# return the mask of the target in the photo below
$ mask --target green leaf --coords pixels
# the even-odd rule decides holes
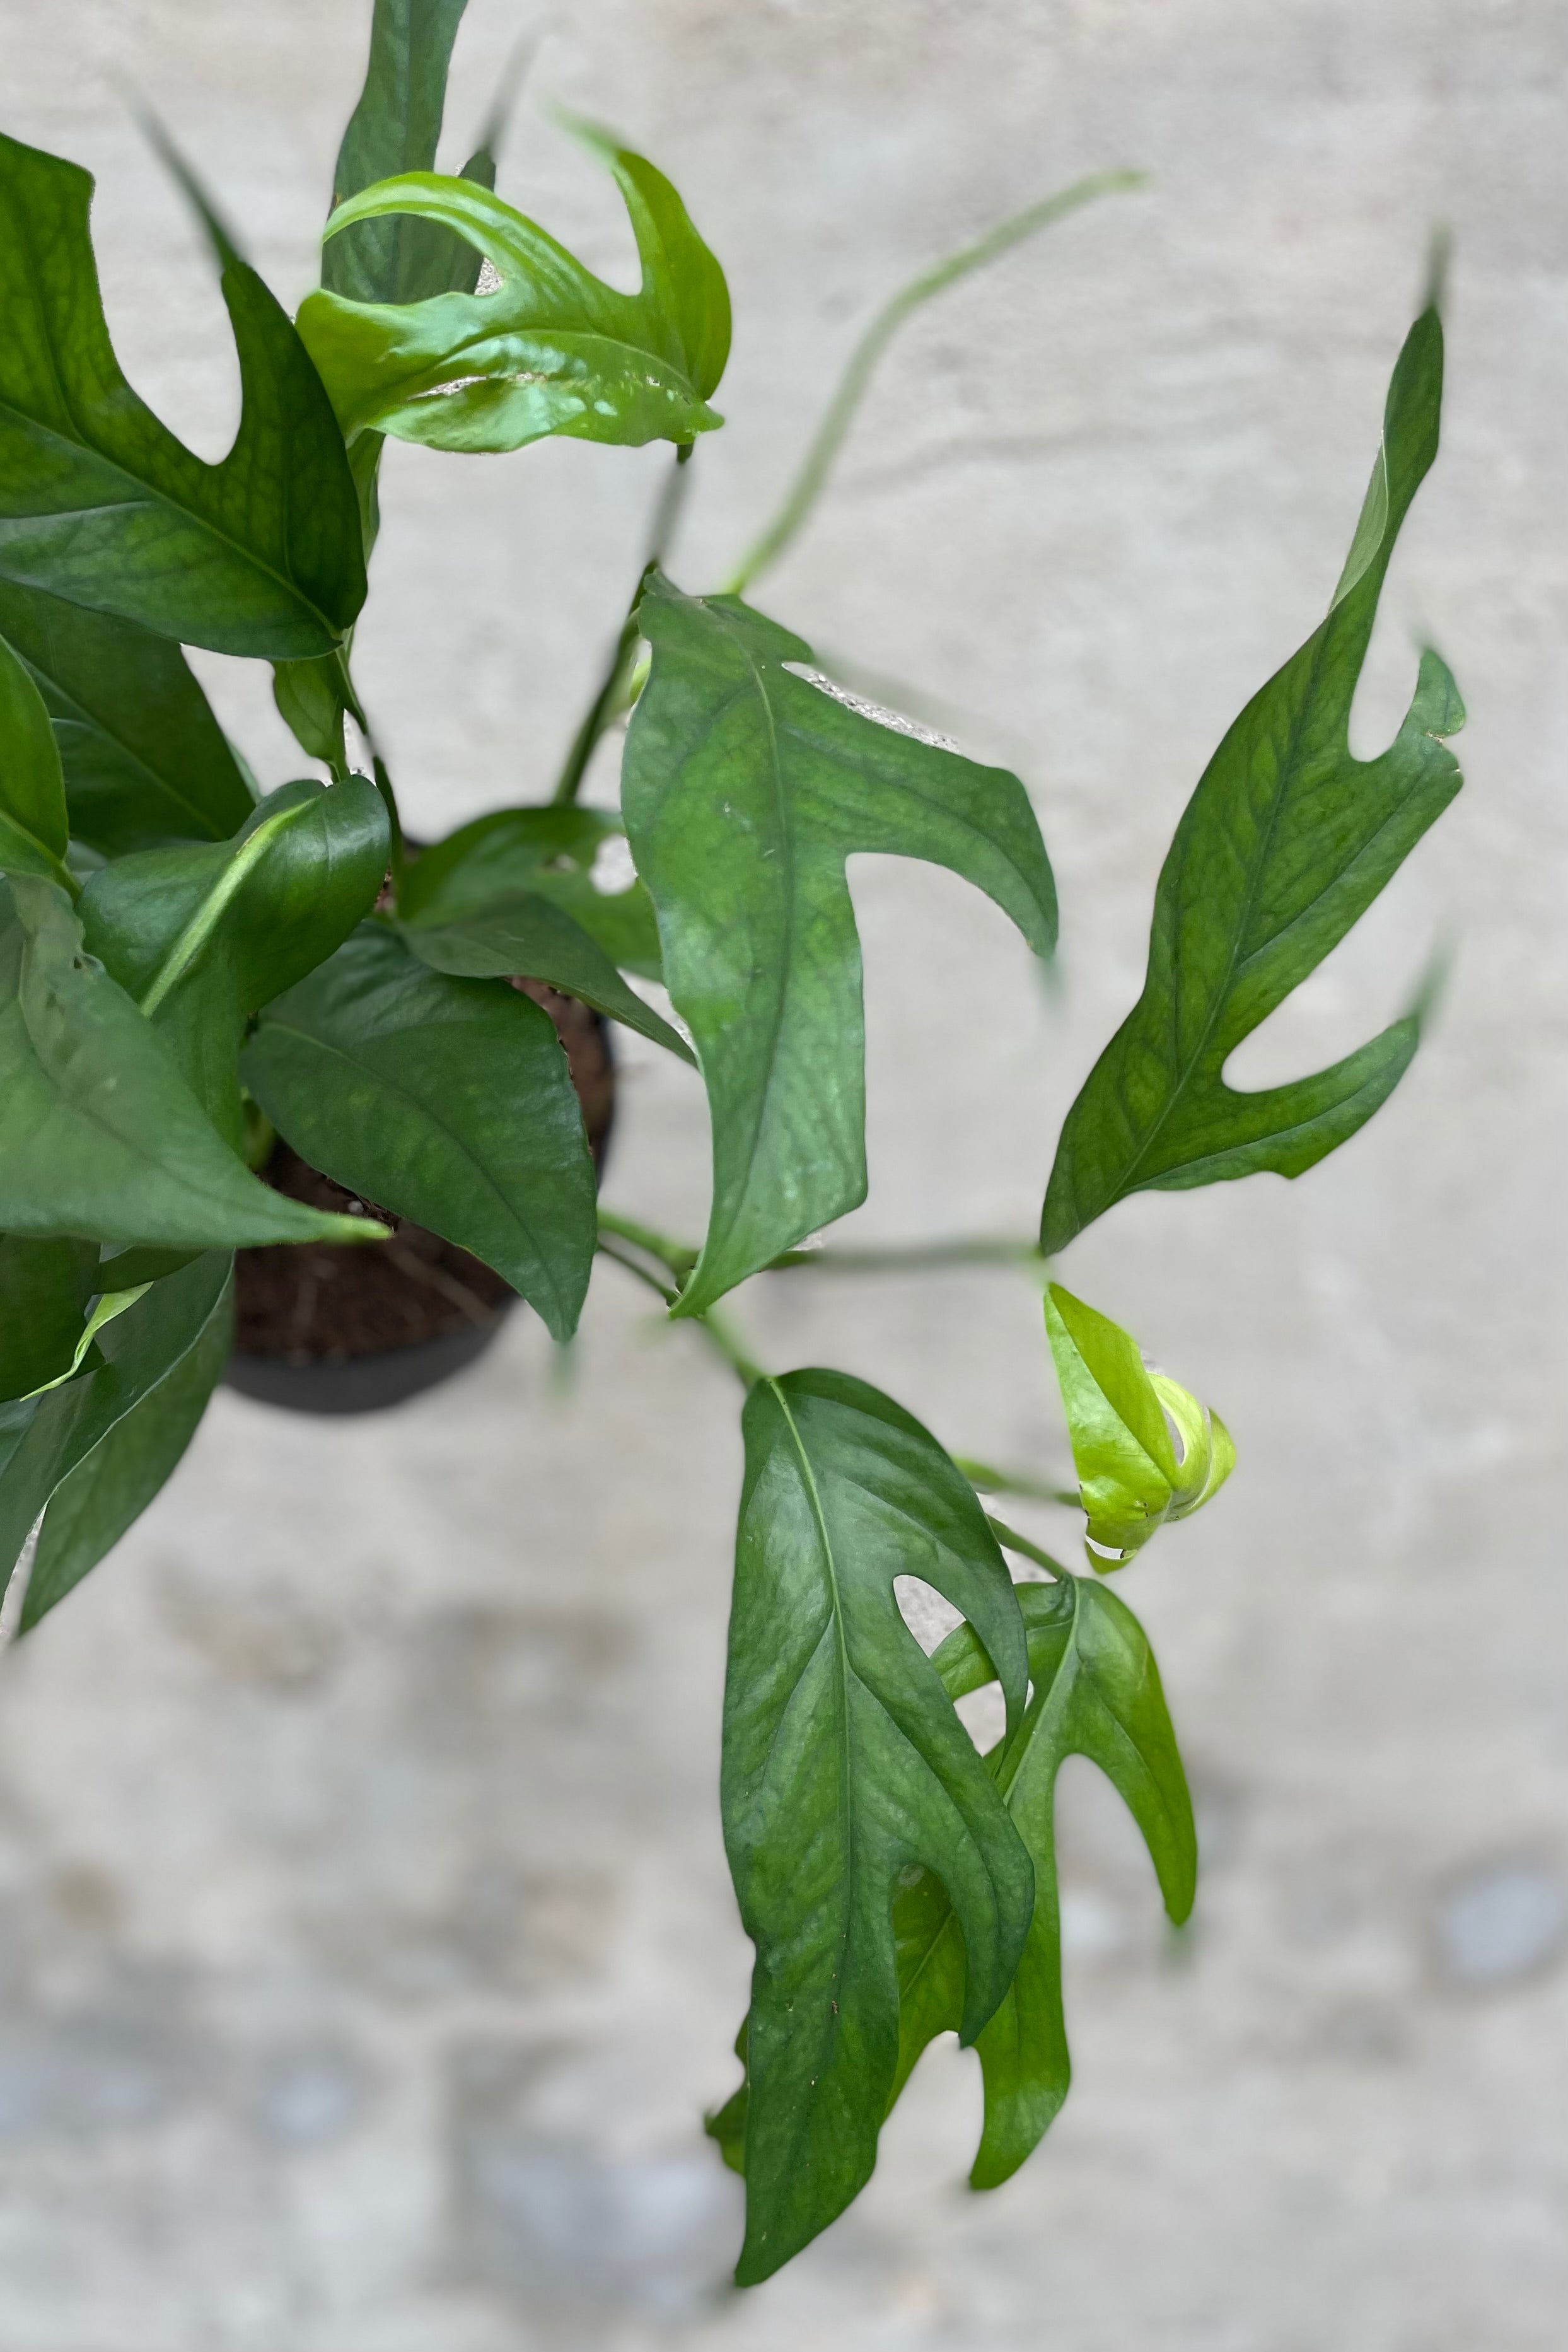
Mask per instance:
[[[967,1956],[960,2027],[971,2041],[1001,2001],[1026,1934],[1033,1899],[1030,1866],[998,1793],[895,1603],[894,1578],[918,1576],[964,1612],[1003,1682],[1012,1725],[1020,1721],[1027,1670],[1017,1599],[974,1493],[928,1433],[893,1402],[856,1379],[810,1370],[755,1384],[744,1410],[746,1457],[729,1641],[721,1796],[727,1847],[744,1924],[757,1951],[747,2031],[747,2238],[736,2278],[744,2285],[768,2276],[841,2211],[869,2178],[898,2055],[896,1968],[890,1905],[902,1871],[922,1863],[937,1871],[953,1896]]]
[[[425,968],[387,924],[365,923],[332,959],[268,1007],[241,1061],[245,1083],[281,1134],[302,1157],[343,1185],[473,1252],[526,1297],[558,1339],[574,1330],[591,1272],[597,1226],[593,1169],[564,1053],[549,1014],[522,993],[497,982],[455,979]]]
[[[1417,1010],[1329,1069],[1283,1086],[1242,1094],[1224,1083],[1226,1061],[1346,934],[1460,787],[1460,769],[1440,739],[1458,731],[1465,715],[1451,677],[1435,652],[1423,655],[1414,701],[1390,749],[1368,762],[1351,757],[1347,725],[1385,576],[1400,525],[1437,452],[1443,373],[1442,329],[1434,308],[1412,327],[1391,381],[1379,463],[1342,583],[1325,621],[1250,702],[1222,741],[1181,819],[1157,887],[1145,986],[1138,1003],[1102,1055],[1065,1120],[1045,1202],[1041,1247],[1053,1254],[1116,1202],[1141,1189],[1182,1189],[1268,1170],[1294,1178],[1354,1134],[1384,1102],[1409,1064],[1419,1038]]]
[[[47,882],[20,876],[0,886],[0,1229],[37,1238],[68,1234],[201,1249],[299,1240],[373,1238],[382,1230],[371,1223],[319,1213],[273,1192],[253,1176],[217,1132],[190,1090],[166,1042],[100,963],[82,951],[81,926],[63,893]]]
[[[67,1238],[39,1240],[0,1233],[0,1402],[27,1397],[69,1370],[90,1299],[99,1284],[97,1246],[91,1243]]]
[[[859,942],[844,866],[851,853],[883,851],[945,865],[991,896],[1041,955],[1054,946],[1057,910],[1051,870],[1023,784],[873,717],[785,667],[810,664],[809,646],[732,598],[689,599],[655,575],[643,601],[639,622],[653,648],[652,671],[632,715],[623,764],[623,810],[634,858],[658,910],[665,978],[676,1010],[696,1038],[713,1124],[714,1194],[704,1254],[676,1312],[698,1313],[779,1253],[859,1203],[865,1196],[863,1030]]]
[[[237,1057],[246,1019],[329,957],[374,905],[386,871],[390,837],[384,804],[371,782],[353,776],[329,788],[309,779],[283,786],[258,803],[232,842],[153,850],[116,861],[90,877],[80,904],[86,945],[164,1034],[189,1084],[220,1130],[237,1150],[242,1133]]]
[[[691,1064],[696,1059],[679,1034],[629,988],[602,948],[564,909],[537,893],[506,895],[447,921],[421,920],[399,925],[407,945],[433,970],[473,977],[525,977],[542,981],[628,1026]]]
[[[333,210],[367,187],[399,173],[433,169],[442,124],[451,51],[467,0],[375,0],[365,84],[341,142],[333,179]],[[322,284],[332,292],[361,302],[408,303],[450,289],[455,261],[467,251],[455,238],[423,221],[402,216],[363,221],[327,247],[322,262]],[[477,276],[478,257],[473,257],[472,274]]]
[[[1071,2068],[1062,2011],[1059,1905],[1053,1828],[1055,1779],[1067,1755],[1084,1754],[1106,1774],[1134,1815],[1154,1863],[1168,1915],[1179,1925],[1190,1913],[1196,1885],[1197,1850],[1189,1796],[1153,1654],[1137,1619],[1107,1589],[1065,1574],[1060,1581],[1017,1588],[1027,1633],[1030,1696],[1022,1726],[998,1744],[988,1759],[1032,1861],[1035,1889],[1033,1918],[1013,1983],[977,2041],[985,2085],[985,2125],[970,2182],[977,2189],[994,2188],[1011,2175],[1036,2146],[1067,2096]],[[895,2098],[927,2042],[960,2023],[965,1965],[959,1925],[938,1878],[928,1869],[899,1895],[894,1909],[901,2007]],[[931,1662],[953,1700],[996,1679],[995,1671],[970,1626],[960,1626],[941,1644]]]
[[[51,718],[61,761],[71,835],[110,857],[177,839],[225,837],[244,822],[253,803],[235,758],[178,645],[130,623],[0,580],[0,635],[26,665]]]
[[[405,866],[399,887],[399,911],[407,920],[453,922],[515,892],[532,892],[560,907],[601,945],[617,966],[659,982],[662,971],[657,924],[649,895],[635,876],[613,889],[596,878],[604,845],[624,840],[620,818],[581,806],[552,805],[502,810],[481,816],[429,848]]]
[[[354,483],[327,397],[287,318],[255,271],[231,257],[221,279],[241,366],[242,423],[228,456],[211,467],[187,451],[137,396],[118,367],[104,320],[89,233],[90,175],[62,160],[0,137],[0,302],[7,325],[0,348],[0,574],[183,641],[231,653],[291,658],[328,652],[350,625],[364,597],[364,575]]]
[[[224,1285],[192,1339],[155,1383],[60,1482],[45,1511],[18,1630],[26,1633],[104,1558],[158,1494],[183,1456],[227,1360],[233,1341],[233,1285]]]
[[[1079,1479],[1092,1564],[1100,1571],[1125,1563],[1166,1523],[1187,1517],[1212,1497],[1235,1466],[1235,1449],[1224,1423],[1175,1381],[1146,1370],[1135,1342],[1126,1331],[1054,1283],[1046,1290],[1045,1318]],[[1183,1451],[1178,1463],[1166,1413],[1181,1434]]]
[[[60,760],[47,710],[24,664],[0,637],[0,872],[40,875],[74,888],[64,864],[69,835]]]
[[[727,352],[727,306],[717,265],[701,245],[673,187],[644,160],[615,149],[613,167],[638,240],[643,283],[635,296],[611,289],[532,221],[473,182],[421,172],[403,173],[360,193],[332,214],[328,238],[358,223],[403,214],[454,232],[490,263],[500,282],[486,293],[455,291],[413,303],[355,302],[326,290],[307,297],[297,321],[349,439],[368,428],[448,450],[511,451],[553,433],[631,446],[661,437],[685,443],[722,422],[706,404]]]
[[[209,1252],[167,1280],[153,1285],[131,1310],[104,1327],[97,1341],[100,1359],[95,1368],[36,1399],[0,1406],[0,1587],[7,1583],[28,1535],[51,1496],[140,1404],[175,1371],[206,1332],[215,1314],[225,1313],[231,1292],[232,1256],[224,1252]]]

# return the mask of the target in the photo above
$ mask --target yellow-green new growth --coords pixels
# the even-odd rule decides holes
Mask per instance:
[[[1212,1498],[1235,1465],[1235,1447],[1220,1418],[1173,1379],[1146,1368],[1132,1335],[1054,1283],[1044,1299],[1047,1330],[1066,1414],[1082,1507],[1087,1516],[1086,1551],[1101,1574],[1126,1563],[1164,1524],[1187,1517]]]

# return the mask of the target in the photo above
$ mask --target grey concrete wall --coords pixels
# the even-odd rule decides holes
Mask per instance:
[[[1471,705],[1468,789],[1383,906],[1249,1047],[1239,1076],[1316,1066],[1398,1007],[1435,937],[1458,961],[1436,1033],[1390,1108],[1330,1165],[1288,1189],[1271,1179],[1118,1209],[1073,1252],[1071,1277],[1229,1417],[1242,1467],[1224,1499],[1124,1580],[1157,1643],[1203,1816],[1197,1923],[1165,1941],[1146,1865],[1086,1770],[1063,1783],[1070,2001],[1077,2084],[1045,2148],[1008,2189],[982,2201],[962,2189],[978,2104],[972,2062],[934,2052],[885,2135],[879,2176],[852,2214],[784,2276],[742,2301],[724,2289],[736,2186],[716,2167],[697,2112],[727,2090],[748,1957],[731,1912],[715,1801],[727,1554],[738,1469],[736,1394],[695,1338],[657,1332],[612,1268],[597,1279],[566,1392],[517,1319],[484,1373],[384,1421],[320,1428],[220,1396],[185,1467],[145,1523],[0,1675],[0,2340],[9,2352],[1557,2352],[1568,2304],[1568,1800],[1563,1599],[1565,16],[1554,0],[591,0],[560,14],[538,79],[625,128],[673,171],[732,274],[731,420],[700,456],[697,497],[674,569],[709,586],[763,517],[852,333],[901,275],[1001,212],[1085,168],[1150,167],[1150,192],[1085,214],[921,321],[899,348],[826,507],[764,599],[827,651],[916,682],[967,743],[1029,778],[1065,899],[1060,1001],[1047,1003],[999,917],[959,885],[868,860],[854,877],[868,953],[873,1192],[862,1236],[1029,1228],[1057,1120],[1135,988],[1162,848],[1204,761],[1239,704],[1314,624],[1338,572],[1436,220],[1456,236],[1445,448],[1402,546],[1357,719],[1364,749],[1388,734],[1428,633]],[[178,205],[127,126],[117,79],[152,100],[291,298],[306,284],[368,9],[338,0],[0,0],[4,126],[99,173],[97,210],[111,323],[134,379],[210,455],[235,404],[217,299]],[[634,570],[659,461],[565,446],[464,464],[397,449],[360,662],[417,822],[431,826],[544,789]],[[1036,1305],[999,1276],[777,1282],[743,1303],[757,1346],[779,1365],[817,1360],[879,1379],[960,1449],[1049,1461],[1059,1449]],[[700,1221],[706,1144],[700,1095],[681,1070],[632,1044],[612,1201],[689,1231]],[[614,270],[627,242],[605,190],[526,111],[504,189]],[[457,62],[454,153],[476,119],[514,30],[510,0],[476,0]],[[261,683],[204,660],[267,782],[290,772]]]

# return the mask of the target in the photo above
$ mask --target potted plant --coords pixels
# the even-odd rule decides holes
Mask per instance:
[[[642,257],[636,292],[611,288],[495,192],[495,125],[459,177],[433,171],[458,0],[377,0],[366,84],[341,147],[320,285],[290,321],[172,152],[217,256],[244,385],[239,433],[221,465],[200,464],[141,403],[116,364],[96,289],[86,174],[61,159],[0,140],[0,1568],[27,1576],[18,1622],[30,1631],[112,1547],[172,1473],[222,1376],[318,1410],[392,1402],[470,1360],[514,1297],[568,1338],[599,1255],[619,1261],[722,1351],[740,1379],[745,1443],[721,1765],[725,1837],[756,1965],[739,2089],[707,2127],[747,2184],[741,2283],[766,2278],[845,2208],[871,2172],[881,2122],[929,2040],[949,2028],[979,2050],[987,2106],[974,2185],[1006,2179],[1040,2139],[1067,2091],[1051,1816],[1055,1776],[1070,1752],[1099,1762],[1136,1818],[1174,1920],[1192,1906],[1197,1853],[1184,1773],[1147,1639],[1104,1577],[1216,1494],[1235,1460],[1222,1421],[1052,1275],[1074,1236],[1132,1192],[1306,1171],[1364,1125],[1410,1064],[1424,1003],[1331,1069],[1254,1093],[1226,1085],[1227,1059],[1344,936],[1458,789],[1458,695],[1430,651],[1395,741],[1371,761],[1351,757],[1347,720],[1396,532],[1437,447],[1443,342],[1435,290],[1397,356],[1370,485],[1329,610],[1232,726],[1196,787],[1158,881],[1144,992],[1085,1079],[1061,1132],[1036,1240],[973,1245],[1036,1266],[1085,1524],[1082,1566],[1060,1564],[987,1507],[1032,1481],[956,1458],[894,1399],[838,1370],[760,1369],[725,1318],[728,1295],[756,1275],[823,1262],[803,1246],[865,1195],[861,967],[845,858],[873,849],[941,863],[991,898],[1043,958],[1056,940],[1053,876],[1024,784],[831,680],[748,592],[809,512],[883,343],[919,300],[1127,174],[1106,174],[1048,199],[901,291],[862,341],[780,515],[719,593],[676,587],[660,560],[729,351],[725,277],[666,177],[603,131],[574,124],[618,183]],[[550,796],[413,845],[350,668],[389,438],[476,456],[552,436],[674,446],[669,497],[604,677]],[[712,1118],[713,1195],[700,1247],[597,1208],[595,1169],[611,1108],[606,1024],[628,1024],[699,1068]],[[183,661],[184,643],[262,659],[313,775],[258,795]],[[895,1578],[922,1578],[962,1619],[928,1656],[899,1612]],[[629,712],[618,815],[578,803],[592,749]],[[1006,1730],[982,1759],[954,1703],[998,1683]],[[249,1296],[248,1345],[233,1358],[236,1255]],[[632,982],[663,983],[671,1021]]]

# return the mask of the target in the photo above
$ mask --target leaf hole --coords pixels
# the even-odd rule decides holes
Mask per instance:
[[[944,1638],[963,1622],[961,1613],[928,1583],[916,1576],[897,1576],[894,1583],[894,1599],[906,1627],[928,1656]]]

